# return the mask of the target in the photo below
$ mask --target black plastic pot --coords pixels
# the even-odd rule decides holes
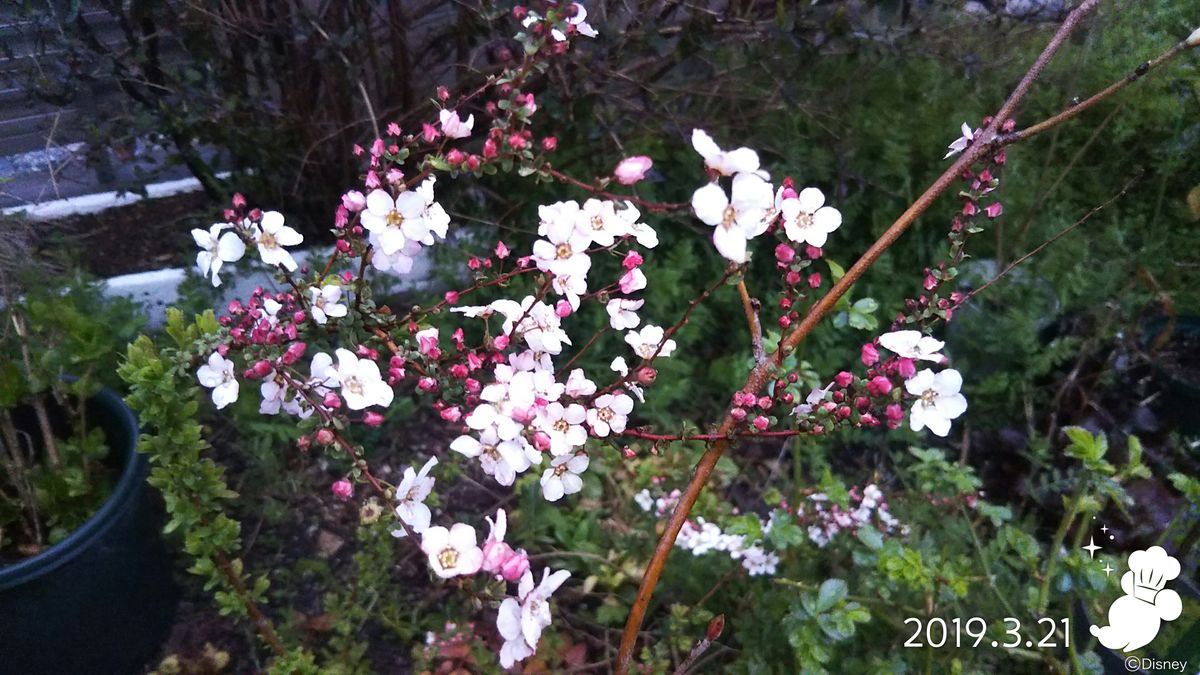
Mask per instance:
[[[144,672],[146,662],[154,657],[171,629],[178,598],[169,554],[160,536],[158,513],[144,484],[148,469],[146,459],[135,451],[139,430],[136,417],[115,392],[105,389],[89,402],[88,418],[102,427],[120,476],[108,501],[83,526],[62,541],[34,557],[0,568],[0,673],[26,675],[126,674]]]
[[[1163,389],[1162,410],[1179,432],[1190,434],[1200,434],[1200,384],[1181,377],[1156,363],[1154,364],[1155,376],[1159,381]],[[1184,315],[1176,317],[1171,336],[1200,337],[1200,316]],[[1144,347],[1148,347],[1167,326],[1167,320],[1164,316],[1145,322],[1142,339]],[[1200,358],[1200,354],[1196,354],[1193,358]]]

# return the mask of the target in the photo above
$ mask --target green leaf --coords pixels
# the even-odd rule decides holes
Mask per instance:
[[[819,589],[815,607],[818,613],[824,613],[846,598],[848,591],[845,581],[837,578],[832,578],[823,581]]]

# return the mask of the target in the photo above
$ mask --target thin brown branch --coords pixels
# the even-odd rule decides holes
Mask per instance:
[[[1088,221],[1096,214],[1110,205],[1125,194],[1142,176],[1138,175],[1131,179],[1115,194],[1103,203],[1091,209],[1080,219],[1060,231],[1033,249],[1012,262],[994,277],[969,292],[959,304],[965,302],[1003,278],[1018,266]]]

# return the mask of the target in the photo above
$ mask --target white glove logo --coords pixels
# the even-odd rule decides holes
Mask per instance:
[[[1131,554],[1128,561],[1129,570],[1121,578],[1121,587],[1126,594],[1113,602],[1108,611],[1108,626],[1102,627],[1091,625],[1090,631],[1106,648],[1130,652],[1149,644],[1157,636],[1162,621],[1173,621],[1182,614],[1181,598],[1175,590],[1165,588],[1166,582],[1177,578],[1181,570],[1180,563],[1160,546],[1154,546],[1146,550],[1137,551]]]

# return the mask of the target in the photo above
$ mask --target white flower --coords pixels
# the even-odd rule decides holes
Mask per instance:
[[[693,147],[704,159],[707,167],[723,175],[729,176],[738,173],[744,172],[751,173],[759,170],[759,159],[756,152],[748,148],[743,147],[730,151],[723,151],[705,131],[698,129],[694,129],[691,138]]]
[[[217,352],[213,352],[206,363],[197,370],[197,378],[202,386],[213,389],[211,396],[216,408],[221,409],[237,400],[239,392],[239,384],[234,375],[234,363],[224,358]]]
[[[579,218],[580,205],[572,200],[553,203],[549,205],[540,205],[538,209],[539,219],[538,235],[545,237],[552,226],[557,225],[569,224],[574,227]]]
[[[842,221],[840,212],[832,207],[824,206],[824,196],[819,189],[810,187],[801,190],[797,197],[782,200],[779,207],[782,214],[784,229],[789,239],[797,243],[806,243],[818,248],[823,247],[827,240],[828,234],[838,229]]]
[[[653,325],[647,325],[639,331],[629,331],[626,335],[625,340],[633,349],[636,354],[643,359],[652,359],[657,351],[657,357],[669,357],[676,348],[676,342],[672,339],[664,339],[665,333],[663,328]]]
[[[976,132],[971,130],[968,124],[964,122],[961,127],[962,135],[951,143],[948,147],[948,151],[943,158],[943,160],[948,158],[955,154],[959,153],[966,149],[973,140]]]
[[[586,429],[582,426],[587,416],[587,411],[582,405],[573,403],[566,406],[554,401],[540,410],[537,426],[550,437],[550,454],[557,456],[566,454],[581,446],[586,442],[588,435]]]
[[[774,553],[768,552],[758,546],[752,546],[742,550],[742,565],[748,572],[750,576],[769,575],[775,574],[780,558]]]
[[[430,176],[415,188],[413,192],[421,197],[423,206],[420,214],[421,224],[425,229],[425,233],[420,239],[420,243],[427,245],[434,245],[436,237],[444,240],[447,235],[450,217],[443,207],[435,201],[434,188],[436,181],[436,176]],[[413,232],[418,232],[417,228],[414,227]]]
[[[583,5],[579,3],[572,3],[575,10],[575,14],[567,19],[568,23],[575,26],[578,33],[587,37],[594,38],[598,36],[598,32],[589,24],[585,21],[587,13]]]
[[[207,232],[202,229],[192,229],[191,233],[195,242],[201,249],[197,255],[196,261],[200,274],[206,276],[211,275],[212,286],[216,287],[222,283],[217,273],[225,262],[234,262],[241,259],[245,251],[245,244],[235,232],[228,232],[221,234],[222,230],[229,228],[229,224],[219,223],[211,226]]]
[[[444,109],[439,112],[439,119],[442,132],[447,138],[456,139],[466,138],[471,135],[473,128],[474,121],[473,114],[469,115],[465,120],[461,120],[456,111]]]
[[[628,235],[630,222],[618,214],[612,201],[604,201],[596,199],[588,199],[582,206],[577,215],[576,229],[590,237],[592,242],[600,246],[608,247],[613,245],[617,238]]]
[[[290,253],[282,247],[297,245],[303,242],[303,236],[291,227],[284,224],[284,218],[282,214],[276,211],[268,211],[263,214],[261,223],[255,233],[255,241],[261,258],[264,263],[272,266],[280,265],[289,271],[293,271],[297,268],[297,264]]]
[[[739,173],[732,179],[732,200],[718,184],[710,183],[696,190],[691,201],[695,215],[704,223],[714,227],[713,243],[724,258],[736,263],[742,263],[747,261],[746,241],[764,233],[773,214],[774,198],[770,184],[757,175],[750,173]]]
[[[476,544],[476,534],[474,528],[462,523],[456,523],[449,530],[440,526],[429,527],[422,532],[421,548],[429,557],[429,563],[435,574],[442,578],[450,578],[455,576],[475,574],[481,568],[483,560],[483,552]]]
[[[320,325],[326,324],[329,318],[339,318],[347,315],[348,309],[346,305],[340,303],[342,292],[341,287],[331,284],[318,289],[314,287],[309,289],[312,296],[311,305],[312,318]]]
[[[621,330],[634,328],[641,322],[637,312],[644,304],[644,300],[637,300],[626,298],[616,298],[609,301],[606,305],[606,310],[609,316],[610,326],[616,330]]]
[[[369,359],[360,359],[352,352],[344,348],[336,350],[338,363],[331,386],[340,386],[342,395],[348,408],[352,410],[361,410],[372,405],[387,407],[392,402],[394,393],[391,387],[383,381],[377,364]]]
[[[935,374],[929,369],[922,369],[904,383],[909,394],[918,397],[911,410],[910,425],[913,431],[919,431],[927,427],[936,435],[943,437],[948,435],[952,420],[960,416],[967,408],[967,402],[960,392],[963,380],[960,373],[950,368]]]
[[[597,392],[597,385],[587,377],[582,369],[576,368],[569,373],[567,381],[565,385],[565,394],[572,397],[579,398],[589,397]]]
[[[922,331],[914,330],[902,330],[884,334],[879,337],[880,345],[904,358],[926,360],[941,363],[945,358],[939,353],[945,343],[937,340],[932,337],[923,335]]]
[[[481,467],[485,474],[490,475],[502,486],[512,486],[518,473],[526,471],[531,465],[531,457],[536,451],[525,446],[523,439],[501,441],[494,430],[489,429],[481,432],[478,439],[468,435],[461,436],[451,443],[450,448],[468,457],[479,459]]]
[[[595,399],[593,406],[588,412],[588,423],[594,435],[601,438],[606,437],[612,432],[619,433],[623,432],[626,427],[628,415],[634,407],[632,398],[625,394],[604,394]]]
[[[428,475],[431,469],[438,464],[437,456],[430,458],[417,473],[410,467],[406,467],[402,481],[396,490],[397,504],[395,511],[396,516],[407,525],[416,534],[420,534],[430,527],[431,511],[423,502],[432,493],[436,479]],[[393,536],[400,538],[407,536],[405,529],[399,528],[392,531]]]
[[[532,573],[527,570],[518,585],[518,597],[506,598],[500,605],[497,620],[497,629],[505,640],[500,655],[502,667],[508,668],[534,653],[542,632],[552,623],[548,601],[552,595],[570,575],[569,571],[563,570],[552,573],[548,568],[543,571],[542,580],[535,589]]]
[[[398,275],[410,273],[415,262],[415,256],[421,251],[421,244],[416,241],[406,241],[402,247],[390,254],[384,253],[381,236],[375,232],[368,232],[368,240],[373,248],[370,258],[373,267],[382,272],[390,272]]]
[[[424,197],[416,191],[405,191],[394,199],[385,190],[377,189],[367,195],[367,207],[360,216],[362,226],[377,237],[379,249],[389,256],[401,251],[409,241],[419,242],[429,233],[423,218],[427,205]]]
[[[310,403],[297,393],[292,393],[286,381],[277,371],[273,371],[263,378],[260,390],[263,399],[260,404],[259,410],[260,414],[269,415],[276,415],[283,411],[306,420],[315,411]]]
[[[655,501],[648,489],[643,489],[635,495],[634,500],[643,511],[649,512],[653,506]]]
[[[533,254],[538,268],[558,276],[585,277],[591,265],[591,260],[586,251],[591,239],[589,235],[578,230],[572,221],[560,220],[546,224],[545,231],[546,239],[538,239],[533,246]]]
[[[546,469],[542,476],[540,481],[545,499],[552,502],[559,500],[565,495],[577,493],[582,489],[582,480],[580,476],[588,467],[590,458],[585,454],[557,456],[551,463],[550,468]]]

